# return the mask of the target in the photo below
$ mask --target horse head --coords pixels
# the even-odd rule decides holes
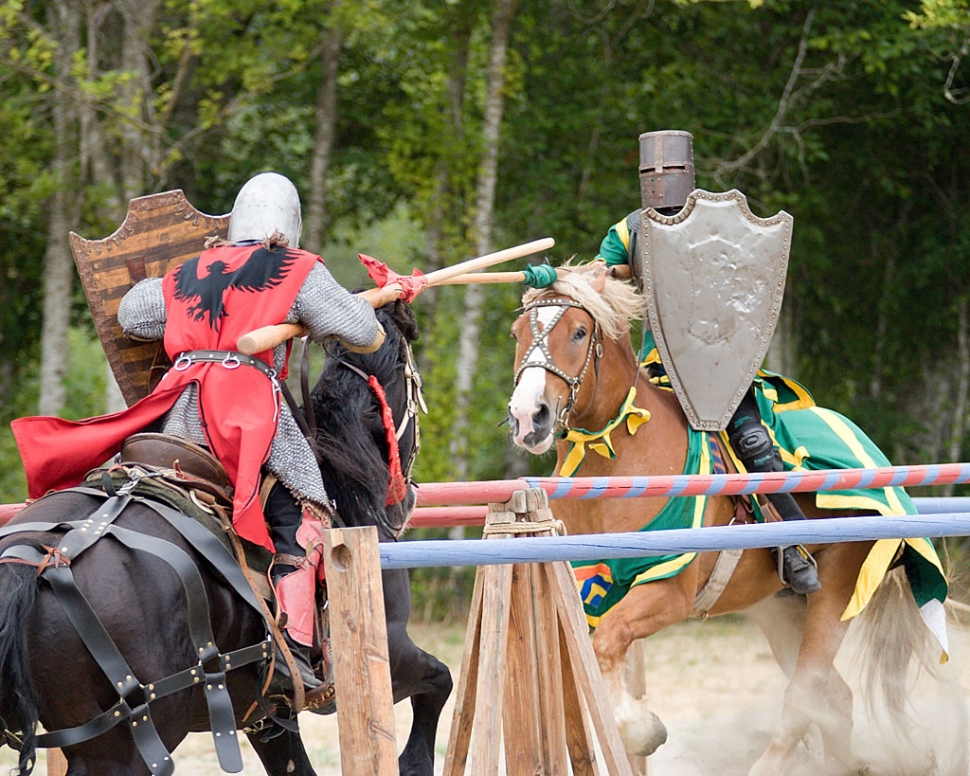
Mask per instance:
[[[508,408],[511,436],[515,444],[537,455],[548,451],[559,431],[572,427],[595,427],[602,417],[614,415],[637,376],[636,359],[629,340],[631,322],[642,317],[643,301],[631,284],[608,277],[598,264],[573,268],[548,289],[532,289],[523,296],[523,311],[513,324],[511,334],[516,343],[515,362],[515,386]],[[609,369],[601,370],[602,363],[609,363]]]
[[[341,521],[350,526],[377,525],[383,539],[392,539],[400,533],[414,505],[415,497],[410,484],[410,470],[419,447],[417,410],[423,407],[420,376],[415,365],[411,345],[420,335],[413,311],[404,302],[398,301],[379,308],[376,313],[387,335],[383,344],[373,353],[353,353],[338,343],[328,348],[328,357],[318,381],[311,394],[311,407],[315,423],[315,443],[321,454],[323,479]]]

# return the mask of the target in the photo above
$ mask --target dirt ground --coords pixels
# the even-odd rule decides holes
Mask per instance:
[[[765,746],[780,709],[785,681],[756,625],[743,615],[700,622],[690,622],[669,628],[644,643],[650,705],[668,727],[668,741],[649,761],[649,776],[744,776]],[[968,776],[923,751],[924,737],[904,746],[904,755],[886,743],[899,744],[899,738],[870,728],[860,708],[855,725],[855,745],[866,763],[865,776]],[[945,728],[970,710],[970,630],[953,625],[950,631],[954,689],[960,709],[946,711],[946,720],[930,720],[929,726],[948,743],[958,743],[966,752],[967,736],[950,732]],[[310,756],[320,776],[340,775],[337,718],[304,714],[300,720]],[[463,650],[464,626],[414,626],[411,631],[416,642],[450,664],[456,683]],[[220,772],[208,734],[192,734],[173,754],[179,776],[209,776]],[[441,773],[454,706],[454,694],[443,714],[437,744],[437,773]],[[826,769],[813,759],[811,742],[800,748],[800,763],[794,776],[826,776]],[[410,707],[404,702],[395,708],[397,736],[403,745],[410,722]],[[244,774],[263,774],[257,758],[243,738]],[[0,773],[16,764],[10,749],[0,749]],[[925,720],[941,708],[937,700],[929,699],[930,706],[918,709]],[[47,773],[43,758],[35,773]],[[905,762],[911,753],[916,763]]]

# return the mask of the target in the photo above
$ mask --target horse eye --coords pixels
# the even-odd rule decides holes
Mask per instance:
[[[586,338],[587,334],[585,327],[581,327],[576,330],[573,336],[574,340],[578,342]]]

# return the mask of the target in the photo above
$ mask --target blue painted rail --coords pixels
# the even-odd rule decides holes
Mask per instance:
[[[959,536],[970,536],[970,512],[940,512],[939,513],[901,516],[851,516],[817,520],[630,533],[596,534],[555,537],[522,537],[511,539],[467,540],[423,540],[381,544],[379,549],[383,569],[591,560],[782,546],[792,544],[817,544],[882,539]],[[926,505],[944,507],[946,503]]]

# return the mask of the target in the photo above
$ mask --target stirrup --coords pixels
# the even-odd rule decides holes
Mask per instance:
[[[811,554],[801,545],[791,545],[789,546],[776,548],[777,570],[780,581],[797,594],[807,594],[817,592],[822,588],[817,572],[817,563]]]

